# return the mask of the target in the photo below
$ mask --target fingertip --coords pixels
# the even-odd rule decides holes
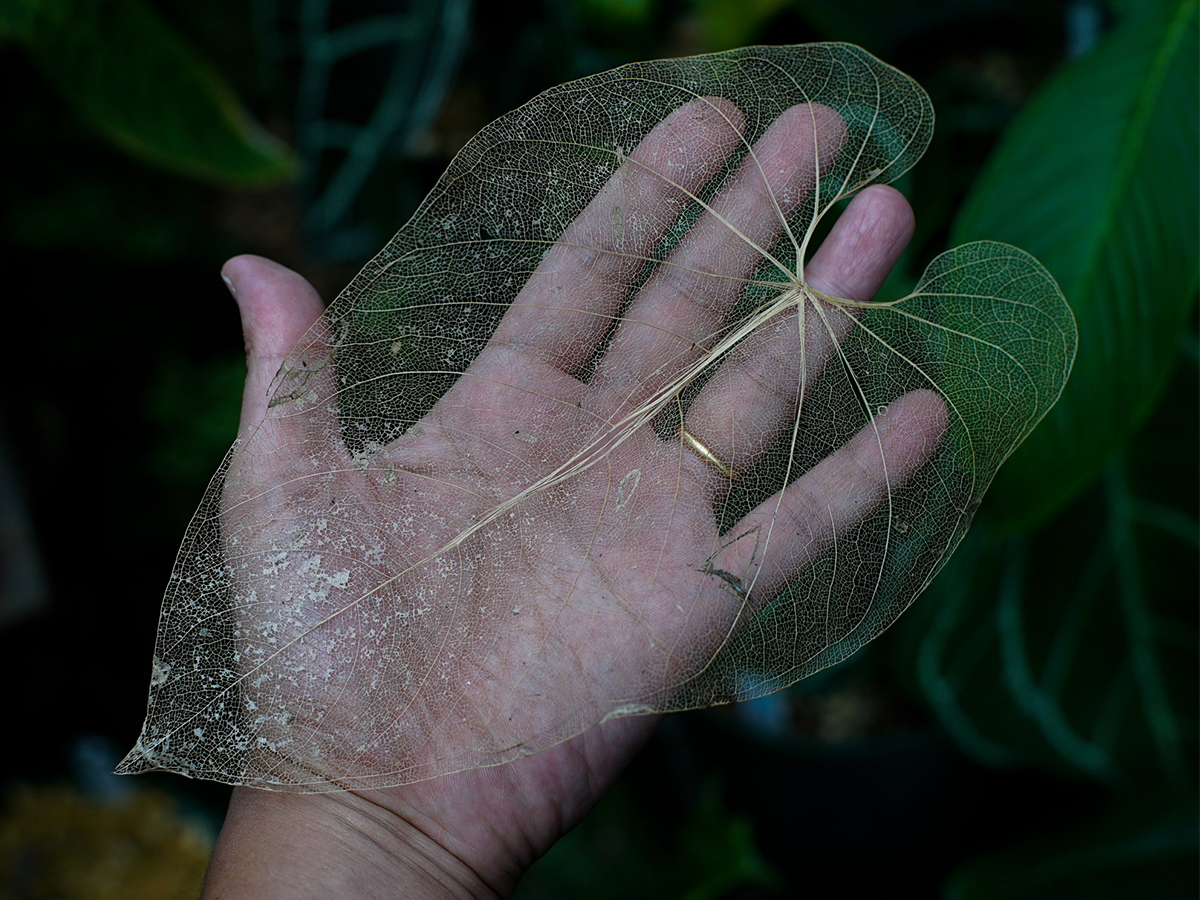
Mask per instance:
[[[321,316],[323,305],[315,289],[301,275],[273,261],[253,255],[241,255],[228,260],[221,270],[221,276],[237,303],[241,319],[247,362],[247,376],[243,400],[242,427],[262,420],[267,408],[267,391],[283,361]]]
[[[238,287],[239,283],[253,279],[258,268],[276,264],[264,258],[249,254],[243,254],[227,259],[220,269],[221,278],[236,300],[238,296]]]
[[[695,122],[706,122],[713,113],[730,125],[734,131],[740,133],[745,121],[744,115],[738,106],[731,100],[717,96],[701,96],[690,101],[671,114],[668,118],[685,117]]]
[[[324,310],[315,290],[303,276],[289,268],[267,258],[249,254],[243,254],[227,260],[221,269],[221,276],[236,298],[249,297],[266,293],[304,295],[304,298]]]
[[[818,140],[818,147],[822,157],[818,162],[818,169],[823,172],[835,162],[845,146],[849,131],[846,119],[831,107],[816,101],[795,108],[807,107],[807,113],[811,118],[812,128]]]
[[[935,391],[918,389],[901,396],[889,404],[888,413],[883,419],[884,429],[889,435],[895,435],[896,440],[888,442],[901,455],[893,462],[900,462],[903,470],[915,468],[924,463],[943,442],[949,423],[949,409],[943,397]]]
[[[892,233],[893,240],[899,244],[902,251],[911,239],[915,228],[915,213],[907,199],[898,189],[886,184],[873,184],[862,190],[852,203],[857,202],[863,207],[866,214],[874,214],[885,220]]]
[[[240,255],[227,261],[221,269],[222,279],[239,306],[248,355],[260,353],[270,359],[287,352],[322,314],[324,307],[317,292],[305,278],[292,270],[269,259],[252,255]]]
[[[886,185],[872,185],[855,196],[809,264],[807,274],[811,283],[830,295],[856,300],[868,300],[874,297],[912,238],[915,226],[915,216],[906,198],[898,190]]]

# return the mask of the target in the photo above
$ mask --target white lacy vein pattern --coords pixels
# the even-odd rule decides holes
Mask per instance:
[[[144,731],[120,771],[164,769],[221,781],[301,791],[388,786],[517,758],[566,739],[610,717],[699,707],[772,692],[844,658],[885,629],[929,583],[960,540],[998,467],[1058,399],[1075,354],[1075,323],[1052,277],[1024,251],[996,243],[972,243],[936,258],[909,297],[872,303],[830,296],[806,282],[804,265],[815,226],[840,199],[895,178],[917,162],[932,136],[933,108],[917,83],[854,46],[758,47],[687,59],[639,63],[559,86],[488,126],[464,148],[410,221],[360,273],[294,351],[276,379],[266,420],[240,435],[190,524],[164,599]]]

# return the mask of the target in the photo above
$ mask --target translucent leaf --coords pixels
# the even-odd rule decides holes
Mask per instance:
[[[265,421],[242,434],[216,476],[186,536],[163,603],[146,725],[120,771],[165,769],[217,780],[302,791],[388,786],[527,756],[612,717],[685,709],[759,696],[843,659],[890,624],[931,580],[963,535],[995,470],[1059,397],[1075,352],[1075,323],[1052,277],[1026,253],[1000,243],[972,243],[935,259],[911,296],[878,303],[836,298],[805,281],[809,236],[840,199],[899,175],[918,160],[932,134],[933,109],[918,84],[854,46],[832,44],[744,50],[631,65],[555,88],[487,127],[465,147],[408,223],[350,284],[278,372]]]

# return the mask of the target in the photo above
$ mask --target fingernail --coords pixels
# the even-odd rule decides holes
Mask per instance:
[[[235,287],[231,279],[222,272],[221,277],[232,296],[236,299],[237,295]]]

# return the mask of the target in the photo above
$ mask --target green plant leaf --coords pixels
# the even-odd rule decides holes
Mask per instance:
[[[1200,103],[1197,85],[1197,2],[1162,3],[1111,35],[1091,55],[1063,69],[1030,104],[1009,130],[967,199],[952,235],[956,242],[985,236],[1015,243],[1034,253],[1058,280],[1079,321],[1081,351],[1069,388],[1053,413],[1007,465],[985,503],[1007,528],[1021,527],[1045,518],[1093,480],[1148,415],[1160,392],[1197,290]]]
[[[1197,369],[1193,337],[1163,405],[1134,442],[1109,465],[1100,481],[1033,533],[1006,536],[985,515],[903,630],[919,686],[945,727],[967,751],[983,762],[999,765],[1035,762],[1069,768],[1107,781],[1189,783],[1196,777],[1198,646],[1196,597],[1200,590],[1194,565],[1200,544],[1197,502]]]
[[[20,38],[45,73],[80,117],[124,151],[162,167],[199,180],[234,187],[261,187],[288,180],[294,168],[287,148],[253,121],[229,87],[204,59],[142,0],[24,0],[0,16],[0,29]]]
[[[13,0],[0,6],[0,39],[9,40],[18,40],[27,39],[33,30],[41,0]]]

